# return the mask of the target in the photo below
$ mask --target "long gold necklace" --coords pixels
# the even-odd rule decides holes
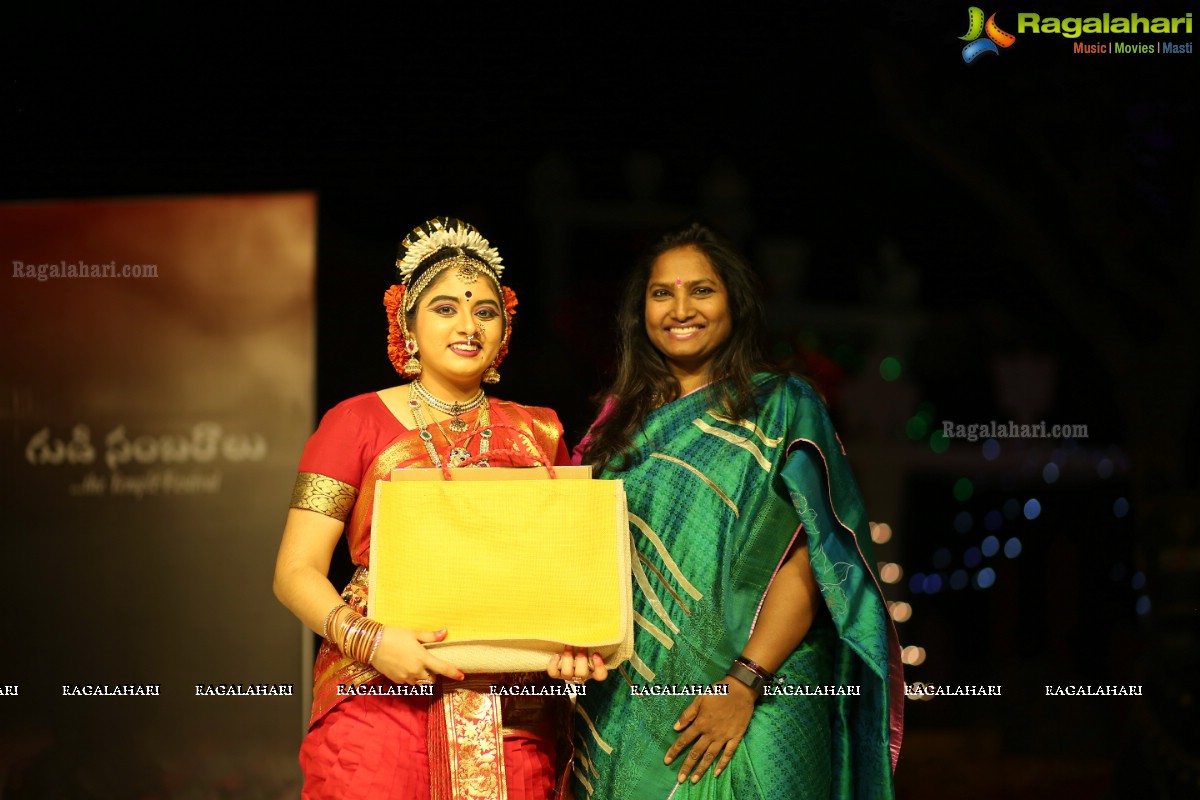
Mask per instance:
[[[477,431],[480,435],[479,457],[473,466],[488,467],[487,454],[490,449],[490,441],[491,435],[489,405],[481,390],[480,396],[474,401],[480,410],[476,418],[474,431],[457,447],[439,421],[435,417],[433,421],[450,446],[448,456],[449,466],[453,468],[458,467],[472,457],[467,446]],[[421,409],[421,402],[413,388],[415,381],[410,384],[409,405],[418,428],[419,435],[435,468],[442,468],[442,461],[433,443],[433,436],[429,431]],[[464,431],[467,427],[465,421],[462,426]],[[454,426],[452,422],[449,427],[454,431]]]

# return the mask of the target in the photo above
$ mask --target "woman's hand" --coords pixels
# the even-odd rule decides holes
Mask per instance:
[[[720,755],[720,759],[714,771],[714,778],[719,775],[729,762],[745,734],[757,699],[753,690],[739,681],[726,678],[719,683],[729,686],[728,695],[700,695],[690,704],[674,725],[674,730],[682,732],[666,753],[664,763],[669,765],[685,748],[692,747],[685,759],[676,780],[682,784],[691,774],[693,783],[697,782]]]
[[[567,680],[581,684],[590,678],[601,682],[607,678],[608,672],[603,659],[599,654],[588,655],[587,648],[566,646],[562,654],[552,655],[547,668],[547,673],[551,678]]]
[[[435,675],[441,675],[452,680],[461,681],[465,676],[461,670],[431,654],[424,645],[430,643],[442,641],[447,635],[447,629],[431,632],[417,632],[395,627],[385,627],[382,640],[370,664],[384,676],[398,684],[412,684],[433,681]]]

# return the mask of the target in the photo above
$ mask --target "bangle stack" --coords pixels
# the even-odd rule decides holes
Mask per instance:
[[[323,637],[337,647],[348,658],[361,663],[370,665],[382,640],[384,626],[378,622],[365,617],[344,604],[339,604],[330,611],[325,620],[323,627]]]

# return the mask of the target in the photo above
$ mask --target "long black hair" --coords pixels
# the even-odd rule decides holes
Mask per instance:
[[[694,223],[666,234],[641,256],[626,282],[617,312],[618,369],[613,383],[597,397],[607,405],[607,413],[593,426],[583,452],[584,462],[592,465],[597,472],[606,466],[621,471],[633,466],[632,437],[651,410],[680,396],[681,386],[670,370],[664,355],[653,346],[645,330],[646,290],[655,260],[664,253],[679,248],[695,248],[705,255],[726,288],[731,322],[731,335],[713,353],[710,374],[712,381],[705,390],[725,415],[738,419],[753,416],[757,395],[751,378],[755,372],[773,369],[764,353],[765,309],[758,278],[734,245],[701,223]]]

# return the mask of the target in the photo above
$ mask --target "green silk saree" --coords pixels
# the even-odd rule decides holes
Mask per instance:
[[[628,496],[634,563],[635,650],[633,659],[603,683],[590,683],[576,706],[575,796],[608,800],[727,798],[892,798],[892,776],[901,739],[903,688],[898,641],[876,578],[866,513],[848,462],[822,402],[803,380],[759,373],[758,415],[752,420],[731,420],[712,409],[708,391],[696,391],[651,413],[634,441],[637,463],[625,472],[604,471],[603,478],[623,478]],[[765,698],[756,708],[736,755],[717,779],[710,770],[696,785],[675,783],[683,756],[667,767],[662,758],[677,736],[671,725],[694,698],[673,692],[720,681],[749,638],[770,583],[799,535],[806,538],[813,571],[825,602],[803,642],[779,669],[785,694]]]

